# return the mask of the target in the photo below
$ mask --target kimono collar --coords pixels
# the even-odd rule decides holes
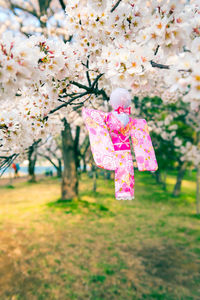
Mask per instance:
[[[131,107],[125,108],[124,108],[120,106],[116,109],[114,110],[118,112],[118,114],[123,113],[129,114],[130,116],[131,112]]]

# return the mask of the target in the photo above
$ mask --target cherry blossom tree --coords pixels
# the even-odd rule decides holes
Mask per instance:
[[[64,21],[65,39],[60,39],[58,34],[54,40],[36,35],[29,38],[2,34],[0,53],[0,71],[1,83],[0,104],[1,108],[0,119],[0,155],[2,159],[2,164],[6,164],[5,159],[10,159],[39,139],[44,139],[50,133],[56,134],[61,130],[63,125],[57,124],[55,114],[59,112],[68,116],[73,108],[78,110],[84,105],[90,105],[97,108],[107,109],[106,102],[101,100],[108,100],[111,90],[116,87],[129,87],[132,95],[141,98],[145,96],[158,96],[178,103],[180,98],[190,105],[191,109],[199,112],[200,78],[199,67],[200,47],[199,8],[198,1],[146,1],[136,0],[108,1],[102,0],[90,1],[68,0],[66,7],[66,15]],[[50,17],[42,15],[42,7],[40,4],[40,21],[44,23],[50,22]],[[43,35],[47,34],[41,24]],[[63,9],[63,2],[59,1]]]

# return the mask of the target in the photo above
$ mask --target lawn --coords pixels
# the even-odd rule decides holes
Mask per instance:
[[[61,300],[82,299],[98,300],[103,299],[123,300],[130,299],[167,299],[171,300],[200,299],[200,219],[195,214],[195,184],[193,179],[187,176],[183,188],[183,196],[176,198],[171,197],[170,193],[175,176],[170,176],[167,181],[169,187],[165,193],[160,186],[155,184],[155,180],[150,173],[136,173],[136,196],[134,201],[118,201],[114,199],[114,184],[112,180],[97,179],[97,193],[92,192],[92,180],[83,174],[80,184],[80,201],[68,202],[58,202],[60,194],[60,183],[58,179],[42,179],[37,184],[23,183],[17,183],[13,189],[6,187],[0,187],[0,299],[23,300],[46,300],[57,299]]]

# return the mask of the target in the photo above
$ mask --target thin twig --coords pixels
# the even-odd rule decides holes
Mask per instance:
[[[153,67],[154,67],[162,69],[170,69],[170,66],[169,65],[165,65],[163,64],[157,63],[151,60],[150,62],[152,66]],[[192,69],[178,69],[179,72],[192,72]]]
[[[156,48],[154,55],[157,55],[160,45],[159,44]]]
[[[87,86],[74,81],[70,81],[70,84],[74,85],[82,89],[84,89],[88,91],[88,93],[91,89],[92,88],[88,87]]]
[[[64,107],[65,107],[71,103],[73,101],[84,96],[88,94],[88,92],[85,92],[81,94],[81,96],[79,95],[76,97],[71,98],[70,100],[62,104],[49,112],[47,116],[44,117],[44,120],[47,120],[48,119],[48,115],[52,114],[57,111]]]
[[[98,75],[93,82],[91,88],[95,88],[95,86],[100,78],[105,74],[103,73],[102,73]]]
[[[18,154],[14,154],[8,157],[0,157],[0,159],[3,159],[4,160],[3,163],[0,164],[0,171],[1,169],[0,173],[0,177],[2,176],[8,167],[10,167],[10,166],[15,159],[20,155]]]
[[[87,68],[86,75],[88,82],[89,87],[91,87],[91,80],[89,74],[89,69],[88,71],[89,67],[89,57],[88,57],[86,65]]]
[[[156,67],[162,69],[168,69],[171,67],[169,65],[165,65],[157,63],[151,60],[150,62],[152,66],[152,67]]]
[[[33,15],[34,16],[39,19],[40,19],[35,9],[31,10],[28,9],[19,5],[15,4],[13,4],[10,0],[10,7],[11,9],[15,9],[16,8],[26,12]]]
[[[111,10],[110,12],[112,13],[118,6],[122,0],[118,0],[117,2]]]

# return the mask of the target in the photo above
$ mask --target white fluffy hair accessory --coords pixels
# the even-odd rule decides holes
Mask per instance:
[[[110,96],[110,103],[113,108],[113,109],[117,109],[120,106],[124,108],[126,108],[130,106],[131,102],[131,96],[127,89],[121,88],[115,88],[117,89],[113,90]]]

